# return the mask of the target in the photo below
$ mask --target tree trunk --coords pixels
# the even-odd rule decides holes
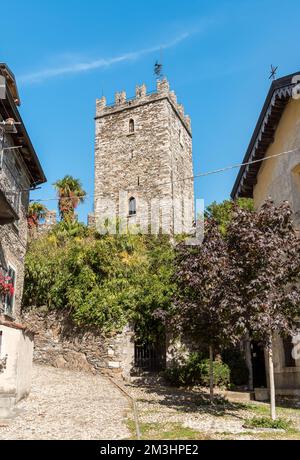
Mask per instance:
[[[251,344],[249,336],[249,334],[247,334],[245,341],[245,357],[246,363],[248,370],[248,389],[249,391],[253,391],[254,387],[253,376],[253,366],[252,359]]]
[[[210,399],[211,403],[213,401],[214,393],[214,382],[213,363],[213,348],[211,344],[209,347],[209,368],[210,386]]]
[[[269,376],[270,396],[270,412],[272,420],[276,420],[276,410],[275,391],[274,372],[273,355],[272,346],[272,342],[268,347],[268,352],[269,372]]]

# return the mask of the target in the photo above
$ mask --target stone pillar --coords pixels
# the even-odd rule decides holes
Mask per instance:
[[[181,338],[175,337],[172,331],[167,331],[166,338],[166,367],[169,368],[178,365],[183,365],[187,360],[190,354],[188,346],[183,342]]]
[[[134,342],[135,337],[133,327],[132,325],[128,324],[123,331],[123,350],[122,356],[123,358],[121,363],[122,367],[122,376],[125,381],[130,381],[131,372],[134,366],[135,347]]]

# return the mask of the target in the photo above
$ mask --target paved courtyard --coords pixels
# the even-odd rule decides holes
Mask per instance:
[[[128,438],[129,434],[125,418],[130,408],[128,401],[111,382],[102,376],[43,366],[34,366],[33,371],[32,388],[30,396],[17,405],[17,416],[10,420],[0,421],[0,440],[11,439],[90,439],[103,440]]]

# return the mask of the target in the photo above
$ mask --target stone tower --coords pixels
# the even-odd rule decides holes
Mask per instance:
[[[136,87],[136,96],[128,100],[124,91],[115,94],[115,103],[107,107],[105,96],[96,101],[95,176],[94,217],[90,216],[90,222],[96,222],[98,229],[107,218],[112,222],[116,222],[116,218],[127,225],[136,224],[144,232],[156,233],[160,231],[168,234],[190,232],[194,218],[194,201],[192,155],[192,139],[190,117],[184,114],[183,106],[177,103],[176,94],[169,89],[168,80],[157,80],[157,91],[147,94],[145,85]]]

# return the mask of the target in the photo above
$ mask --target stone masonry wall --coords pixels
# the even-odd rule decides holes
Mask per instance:
[[[30,185],[29,179],[26,173],[26,168],[21,157],[16,150],[11,150],[5,149],[3,155],[3,159],[0,171],[0,187],[3,192],[7,194],[9,201],[14,202],[13,206],[19,216],[19,220],[14,223],[0,226],[0,250],[2,250],[5,261],[7,265],[11,265],[16,271],[16,278],[14,308],[12,314],[12,318],[18,318],[20,313],[22,295],[24,278],[24,263],[26,251],[27,239],[27,212],[29,200],[29,194],[28,190]],[[15,145],[10,135],[4,135],[4,148]],[[16,197],[15,201],[12,200]]]
[[[190,120],[183,110],[183,106],[177,103],[175,93],[170,90],[167,80],[157,81],[157,89],[155,93],[147,94],[145,85],[137,86],[135,99],[126,100],[126,92],[116,93],[114,106],[107,106],[104,97],[96,102],[95,174],[95,193],[94,210],[96,219],[104,221],[107,217],[113,220],[117,217],[129,224],[137,224],[147,233],[151,222],[156,234],[160,230],[168,234],[178,227],[178,232],[191,230],[193,220],[193,204],[194,196],[192,180],[179,182],[178,179],[192,176],[192,145]],[[136,198],[136,215],[129,216],[128,202],[131,197]],[[180,208],[177,213],[175,207],[175,199],[177,199],[176,207]]]
[[[94,373],[99,372],[109,374],[126,379],[130,377],[130,372],[133,366],[134,354],[133,332],[127,325],[121,333],[115,333],[104,335],[96,328],[80,327],[75,325],[68,317],[66,313],[39,308],[23,312],[23,316],[22,321],[36,333],[35,337],[34,352],[34,361],[40,364],[49,365],[60,368],[65,368],[90,372]]]
[[[192,149],[191,139],[189,131],[183,126],[181,119],[176,113],[171,105],[168,105],[169,113],[169,134],[170,142],[172,181],[173,183],[172,192],[174,207],[174,229],[175,233],[189,233],[191,230],[191,225],[194,220],[194,182],[192,178],[193,174]],[[176,102],[176,96],[171,91],[170,95],[173,101]],[[183,115],[183,107],[179,106],[182,117]]]

